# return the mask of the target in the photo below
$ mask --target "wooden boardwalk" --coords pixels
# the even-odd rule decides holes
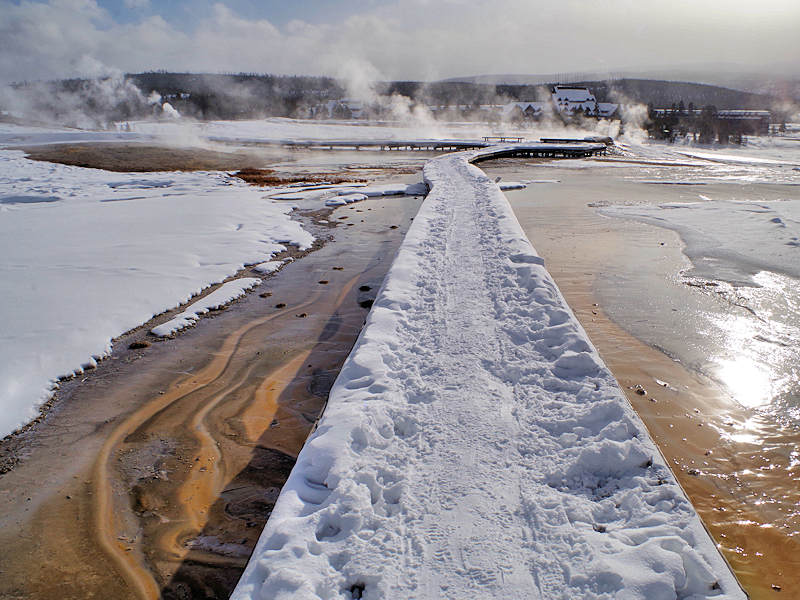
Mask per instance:
[[[487,160],[492,157],[578,158],[606,154],[606,145],[602,143],[583,142],[553,143],[516,143],[500,144],[490,141],[438,140],[371,140],[367,141],[341,140],[309,140],[305,141],[289,140],[280,140],[267,143],[284,147],[335,150],[355,150],[368,149],[384,151],[409,151],[450,152],[497,147],[497,154],[493,153],[480,157],[480,161]]]

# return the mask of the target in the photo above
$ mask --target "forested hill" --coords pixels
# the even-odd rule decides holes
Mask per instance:
[[[332,100],[345,99],[348,95],[346,82],[328,77],[286,76],[251,74],[210,74],[161,72],[132,74],[114,78],[64,80],[13,84],[11,94],[0,94],[0,119],[15,115],[30,120],[82,127],[104,127],[115,121],[160,116],[165,102],[182,115],[204,120],[279,117],[307,117],[314,112],[313,108]],[[701,84],[637,79],[621,79],[610,82],[602,81],[578,82],[589,87],[600,102],[639,103],[668,108],[681,102],[698,107],[713,105],[718,109],[771,109],[779,105],[774,97]],[[376,96],[367,102],[368,114],[382,116],[378,97],[399,94],[421,104],[458,106],[495,105],[515,101],[547,100],[550,96],[550,85],[497,85],[482,83],[449,81],[429,82],[398,81],[375,83],[374,89]]]
[[[169,98],[181,93],[188,93],[195,97],[191,104],[208,118],[235,118],[236,114],[262,110],[277,116],[289,116],[301,106],[346,97],[346,82],[324,77],[257,75],[253,74],[219,75],[171,73],[158,72],[137,74],[129,76],[146,94],[154,90]],[[641,79],[622,79],[611,81],[582,81],[574,84],[589,86],[600,102],[614,102],[652,104],[657,107],[668,107],[681,101],[699,106],[713,105],[720,109],[769,109],[776,102],[774,97],[705,84]],[[380,95],[402,94],[424,104],[493,104],[511,101],[529,101],[549,97],[550,85],[496,85],[477,83],[445,81],[435,82],[396,81],[376,83],[375,90]]]
[[[660,108],[667,108],[682,101],[687,105],[691,103],[698,107],[712,105],[719,109],[770,109],[777,99],[770,96],[747,92],[716,86],[697,83],[639,79],[621,79],[610,82],[602,81],[587,81],[576,83],[590,88],[600,102],[614,102],[651,104]]]
[[[326,77],[265,75],[255,74],[202,74],[159,72],[148,72],[128,76],[146,96],[155,91],[182,113],[203,119],[231,119],[261,116],[295,116],[303,106],[345,97],[344,87],[336,79]]]

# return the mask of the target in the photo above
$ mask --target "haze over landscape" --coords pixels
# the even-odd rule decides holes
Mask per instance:
[[[316,75],[394,80],[429,80],[485,74],[616,73],[627,71],[658,73],[666,70],[705,71],[708,76],[719,71],[797,78],[800,47],[797,32],[800,8],[793,0],[772,0],[758,4],[744,0],[658,3],[617,0],[601,3],[566,0],[486,0],[316,1],[299,3],[238,1],[218,2],[152,2],[148,0],[54,0],[50,2],[2,0],[0,76],[4,82],[28,80],[96,76],[113,70],[136,72],[156,69],[202,72],[241,72]]]

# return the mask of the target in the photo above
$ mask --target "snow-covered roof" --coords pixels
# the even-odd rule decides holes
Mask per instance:
[[[553,97],[556,102],[563,101],[571,103],[582,103],[589,102],[596,103],[596,98],[587,87],[569,86],[554,86]]]
[[[589,113],[593,113],[597,112],[597,102],[595,97],[588,88],[577,86],[554,86],[552,94],[552,99],[557,110],[567,114],[571,114],[580,109],[582,111]]]
[[[771,118],[771,113],[767,110],[743,110],[731,109],[729,110],[718,110],[717,115],[722,118],[749,119]]]
[[[534,102],[511,102],[503,106],[503,114],[510,114],[515,108],[519,108],[523,113],[529,109],[533,109],[537,113],[544,111],[546,104],[545,102],[532,101]]]
[[[332,118],[334,111],[338,108],[344,108],[348,110],[355,119],[362,115],[364,108],[362,101],[347,99],[338,99],[336,100],[329,100],[324,105],[328,112],[328,116]]]
[[[597,105],[597,114],[600,116],[609,116],[613,114],[617,109],[619,105],[615,103],[608,103],[598,102]]]

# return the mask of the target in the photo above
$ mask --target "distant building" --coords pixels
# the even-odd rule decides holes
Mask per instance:
[[[720,120],[729,121],[733,121],[748,122],[753,130],[758,131],[768,132],[772,116],[770,111],[766,110],[719,110],[716,115]]]
[[[566,115],[572,115],[576,112],[583,112],[584,114],[593,116],[597,114],[597,101],[595,97],[588,88],[579,86],[569,86],[555,85],[553,89],[551,97],[555,108],[559,113]]]
[[[613,103],[609,103],[597,102],[597,116],[603,118],[612,118],[617,116],[617,112],[619,109],[619,104]]]
[[[359,119],[364,117],[365,110],[362,102],[350,99],[339,99],[337,100],[331,100],[325,103],[315,106],[310,109],[310,115],[312,118],[325,119]]]
[[[510,120],[532,120],[540,118],[546,109],[546,102],[512,102],[502,106],[502,114],[505,119]]]
[[[701,143],[711,143],[716,141],[721,144],[735,143],[739,144],[744,143],[744,136],[753,135],[765,135],[769,133],[772,114],[767,110],[746,110],[732,109],[716,110],[712,105],[701,109],[682,110],[673,106],[672,108],[652,108],[649,113],[651,124],[648,128],[651,136],[657,139],[666,139],[673,142],[677,137],[691,136]]]
[[[553,112],[565,116],[571,116],[577,113],[581,113],[587,116],[602,118],[615,118],[620,105],[613,103],[599,103],[588,88],[580,86],[564,86],[558,85],[553,87],[550,103],[544,102],[512,102],[504,105],[502,113],[507,120],[534,120],[539,118],[546,112],[552,109]]]

